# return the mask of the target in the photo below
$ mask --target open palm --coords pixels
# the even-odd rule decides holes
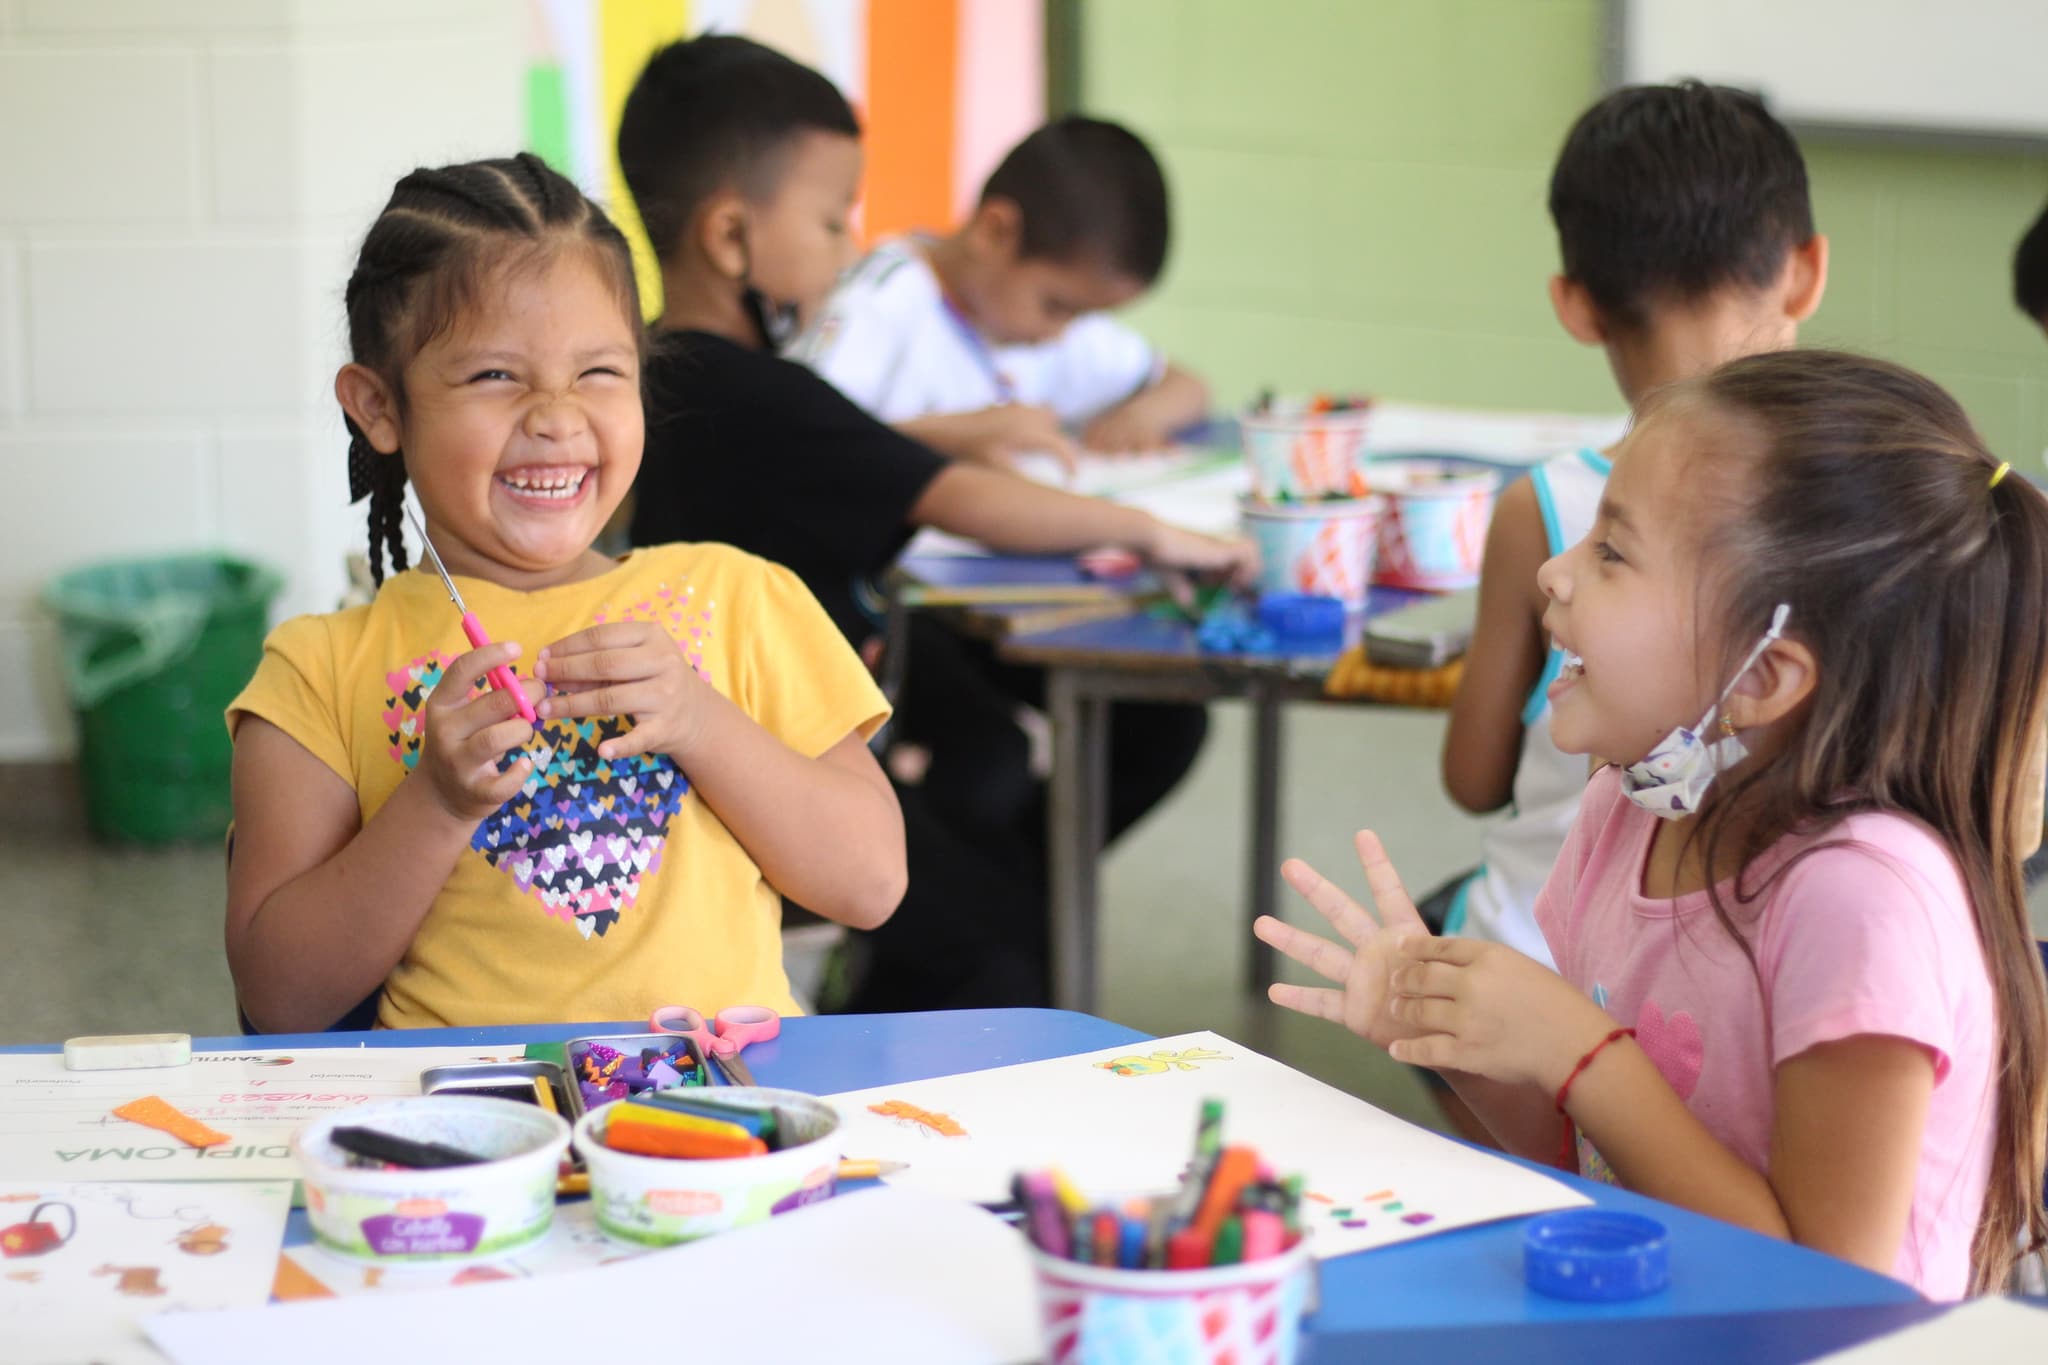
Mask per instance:
[[[1354,839],[1377,915],[1371,913],[1301,860],[1289,860],[1281,869],[1284,878],[1337,932],[1345,943],[1336,943],[1266,915],[1253,923],[1255,936],[1336,985],[1330,988],[1275,983],[1268,989],[1271,1002],[1298,1012],[1338,1022],[1380,1047],[1428,1032],[1396,1020],[1388,1011],[1394,995],[1388,983],[1401,941],[1429,933],[1376,835],[1362,830]]]

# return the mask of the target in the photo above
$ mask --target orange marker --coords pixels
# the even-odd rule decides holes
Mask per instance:
[[[1243,1190],[1257,1178],[1258,1158],[1255,1150],[1245,1146],[1230,1146],[1223,1150],[1194,1219],[1193,1227],[1200,1232],[1205,1242],[1213,1244],[1224,1218],[1234,1209]]]

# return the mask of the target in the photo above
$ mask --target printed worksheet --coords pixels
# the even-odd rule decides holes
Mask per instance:
[[[195,1053],[185,1067],[68,1072],[60,1054],[0,1054],[0,1173],[13,1180],[293,1180],[299,1175],[288,1145],[292,1132],[311,1117],[368,1102],[420,1093],[420,1072],[440,1065],[523,1058],[522,1048],[502,1045],[496,1048],[331,1048]],[[115,1117],[112,1109],[151,1094],[230,1137],[230,1143],[196,1149],[162,1132]]]

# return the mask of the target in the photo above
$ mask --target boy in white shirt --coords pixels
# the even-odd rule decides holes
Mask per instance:
[[[1114,123],[1071,116],[1043,126],[1010,152],[988,180],[972,216],[948,237],[896,237],[880,243],[842,279],[821,315],[789,351],[874,415],[953,458],[1001,465],[1013,454],[1047,450],[1071,461],[1074,430],[1090,449],[1115,452],[1159,449],[1207,413],[1207,387],[1105,312],[1131,302],[1153,284],[1164,264],[1168,242],[1167,192],[1159,165],[1142,139]]]

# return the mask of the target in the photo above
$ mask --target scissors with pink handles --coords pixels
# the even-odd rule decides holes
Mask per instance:
[[[690,1006],[667,1006],[656,1009],[648,1020],[650,1031],[689,1038],[707,1064],[716,1064],[733,1084],[749,1086],[756,1084],[750,1070],[738,1055],[750,1043],[778,1038],[782,1019],[775,1010],[762,1006],[740,1005],[721,1010],[708,1022],[702,1014]]]

